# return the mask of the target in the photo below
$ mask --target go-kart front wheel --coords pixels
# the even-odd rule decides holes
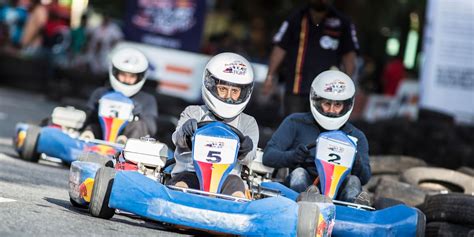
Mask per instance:
[[[108,207],[110,194],[115,175],[115,169],[108,167],[102,167],[97,171],[94,182],[90,204],[90,208],[89,210],[92,216],[101,218],[108,219],[112,218],[115,213],[115,209]]]
[[[334,210],[328,211],[334,213],[335,211],[335,207],[330,198],[326,196],[316,193],[308,192],[304,192],[299,195],[297,205],[298,203],[298,212],[297,235],[298,237],[331,236],[332,226],[334,222],[335,215],[320,218],[323,209],[329,208]]]
[[[17,145],[16,143],[17,148],[20,152],[19,153],[21,158],[28,161],[33,162],[38,162],[40,155],[36,150],[38,139],[40,135],[41,129],[41,128],[35,125],[29,125],[26,130],[22,131],[20,131],[18,135],[17,133],[18,138]],[[19,139],[23,139],[22,143]],[[25,136],[21,138],[20,137],[20,136]],[[23,133],[25,134],[20,134]]]

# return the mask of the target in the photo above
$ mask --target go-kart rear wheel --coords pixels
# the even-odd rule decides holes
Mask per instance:
[[[40,158],[40,154],[36,151],[38,139],[40,135],[41,128],[35,125],[29,125],[27,129],[26,130],[26,134],[21,148],[20,149],[20,157],[25,160],[32,162],[38,162],[39,158]]]
[[[78,161],[89,162],[100,164],[103,167],[114,167],[114,163],[113,162],[110,158],[99,154],[94,152],[85,152],[81,154],[80,154],[78,158]]]
[[[323,230],[318,230],[319,224],[319,219],[321,210],[317,203],[328,203],[332,204],[332,200],[328,197],[317,193],[307,192],[302,192],[298,197],[298,212],[297,235],[299,237],[304,237],[315,236],[318,231],[325,231]],[[326,226],[322,228],[329,228]]]
[[[108,207],[109,202],[110,194],[115,175],[115,169],[108,167],[102,167],[97,171],[94,182],[90,204],[90,208],[89,210],[92,216],[101,218],[108,219],[112,218],[115,213],[115,209]]]

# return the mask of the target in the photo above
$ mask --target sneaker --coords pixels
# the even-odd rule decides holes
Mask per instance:
[[[125,145],[127,140],[127,137],[123,135],[119,135],[116,140],[116,143],[120,144]]]
[[[354,203],[357,204],[368,206],[371,206],[371,202],[369,194],[365,191],[363,191],[355,198]]]
[[[95,139],[95,137],[92,131],[88,130],[86,130],[82,132],[80,136],[81,139],[87,140],[91,140]]]

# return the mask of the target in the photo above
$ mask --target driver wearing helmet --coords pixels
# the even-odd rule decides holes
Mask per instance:
[[[172,136],[172,140],[176,147],[175,154],[176,164],[172,171],[172,177],[168,183],[176,186],[199,189],[199,182],[193,166],[190,147],[188,147],[187,140],[192,137],[197,128],[197,123],[203,121],[221,121],[238,129],[245,137],[240,143],[240,147],[238,153],[238,163],[224,182],[221,192],[225,194],[244,198],[245,186],[240,176],[241,168],[242,164],[247,165],[255,156],[259,137],[258,128],[256,121],[253,117],[242,112],[248,103],[250,99],[254,83],[254,77],[253,70],[250,64],[246,59],[239,55],[234,53],[222,53],[212,57],[207,64],[203,74],[202,95],[205,105],[197,105],[189,106],[182,112],[175,131]]]
[[[368,204],[368,196],[362,189],[361,185],[367,183],[371,175],[368,154],[368,143],[364,133],[347,121],[354,106],[355,87],[353,81],[345,74],[339,71],[328,70],[321,73],[313,80],[310,91],[311,112],[291,114],[285,119],[270,139],[265,149],[263,157],[263,164],[275,168],[290,168],[291,173],[285,181],[285,185],[298,192],[303,192],[311,186],[311,190],[316,191],[312,185],[318,176],[314,161],[315,149],[308,150],[306,145],[314,142],[321,132],[332,130],[339,130],[356,139],[357,151],[352,170],[342,185],[340,195],[336,199],[351,202],[357,202],[361,204]]]
[[[112,53],[111,62],[109,73],[109,78],[110,86],[97,88],[92,94],[87,103],[87,112],[86,131],[92,131],[93,134],[85,132],[86,136],[100,137],[101,131],[97,116],[99,99],[104,95],[112,91],[120,92],[131,99],[134,104],[134,108],[132,112],[134,116],[134,120],[129,122],[122,133],[127,138],[139,138],[147,135],[154,136],[156,132],[156,122],[158,115],[156,100],[153,96],[145,92],[140,91],[144,84],[147,76],[147,71],[149,66],[148,61],[144,54],[138,50],[133,48],[121,48]],[[119,136],[118,141],[125,138]]]

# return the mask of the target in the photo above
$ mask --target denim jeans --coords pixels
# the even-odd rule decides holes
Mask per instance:
[[[348,175],[343,182],[340,187],[339,192],[336,198],[338,200],[349,202],[353,202],[362,190],[362,186],[360,180],[357,176],[352,175]],[[307,187],[309,187],[313,182],[313,181],[310,175],[305,169],[300,167],[301,168],[297,168],[291,172],[286,181],[287,186],[295,191],[299,193],[305,191]],[[319,183],[318,185],[319,189],[320,187]]]

